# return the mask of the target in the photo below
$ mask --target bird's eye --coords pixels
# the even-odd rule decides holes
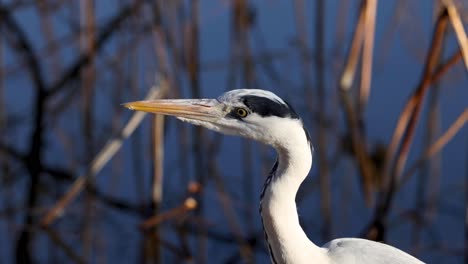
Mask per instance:
[[[246,110],[242,108],[238,108],[236,111],[237,115],[242,118],[246,117],[248,114],[247,110]]]

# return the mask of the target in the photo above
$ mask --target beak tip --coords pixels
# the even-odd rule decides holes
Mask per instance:
[[[120,105],[126,108],[131,110],[135,110],[132,104],[133,103],[124,103]]]

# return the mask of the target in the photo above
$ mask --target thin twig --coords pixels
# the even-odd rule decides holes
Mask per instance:
[[[147,230],[156,226],[165,221],[179,217],[184,214],[197,208],[198,204],[196,200],[190,197],[185,200],[183,204],[175,208],[169,210],[169,211],[158,214],[144,221],[140,226],[142,229]]]

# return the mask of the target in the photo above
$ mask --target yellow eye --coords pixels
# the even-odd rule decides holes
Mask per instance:
[[[248,114],[248,113],[245,109],[241,108],[238,108],[236,111],[239,117],[243,118],[247,116]]]

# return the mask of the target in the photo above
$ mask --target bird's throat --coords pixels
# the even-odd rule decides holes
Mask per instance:
[[[274,171],[265,184],[261,199],[260,211],[267,241],[273,263],[306,263],[315,258],[320,258],[322,255],[321,249],[313,244],[308,238],[300,225],[295,200],[296,194],[302,182],[306,178],[311,166],[312,160],[312,156],[311,149],[305,135],[296,137],[297,142],[291,142],[277,149],[278,153],[278,163],[276,171]],[[310,254],[316,255],[315,257]]]

